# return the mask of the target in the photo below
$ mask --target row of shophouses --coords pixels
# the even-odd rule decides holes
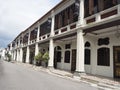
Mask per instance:
[[[13,60],[19,61],[20,62],[33,64],[34,60],[34,56],[38,54],[38,52],[44,52],[48,51],[49,52],[49,56],[50,58],[48,63],[48,67],[76,72],[81,73],[88,73],[96,75],[100,75],[110,77],[116,78],[120,78],[120,0],[63,0],[48,12],[42,17],[25,30],[18,35],[8,46],[9,53],[12,55]]]

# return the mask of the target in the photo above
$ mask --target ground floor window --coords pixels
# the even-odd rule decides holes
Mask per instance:
[[[97,60],[97,65],[105,66],[109,66],[110,64],[110,49],[105,47],[101,48],[100,47],[97,51],[97,56],[98,54],[97,58],[98,62]]]
[[[65,51],[65,55],[64,62],[66,63],[70,63],[70,51]]]
[[[57,62],[61,62],[61,51],[56,51],[56,55],[57,59],[56,57],[57,61]]]
[[[85,60],[85,64],[90,65],[90,60],[91,56],[90,58],[91,53],[90,49],[85,49],[85,58],[84,56]]]

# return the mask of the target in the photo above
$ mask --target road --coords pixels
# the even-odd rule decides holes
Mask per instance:
[[[30,69],[27,67],[22,67],[22,65],[19,65],[4,61],[1,61],[0,59],[0,90],[100,90],[100,89],[93,87],[88,84],[80,82],[77,82],[70,80],[58,77],[44,72],[33,71],[35,70]]]

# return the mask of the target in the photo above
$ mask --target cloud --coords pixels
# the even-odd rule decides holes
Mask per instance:
[[[19,33],[27,28],[33,23],[46,13],[54,6],[62,0],[0,0],[1,4],[0,2],[0,46],[4,47],[8,46],[6,45],[11,42]]]

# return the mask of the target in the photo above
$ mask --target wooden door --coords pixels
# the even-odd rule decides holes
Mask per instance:
[[[75,71],[76,69],[76,49],[73,49],[72,52],[72,56],[71,67],[71,71]]]
[[[56,70],[57,66],[57,51],[54,50],[54,67]]]
[[[117,46],[113,48],[114,50],[114,77],[116,78],[120,78],[120,46]]]

